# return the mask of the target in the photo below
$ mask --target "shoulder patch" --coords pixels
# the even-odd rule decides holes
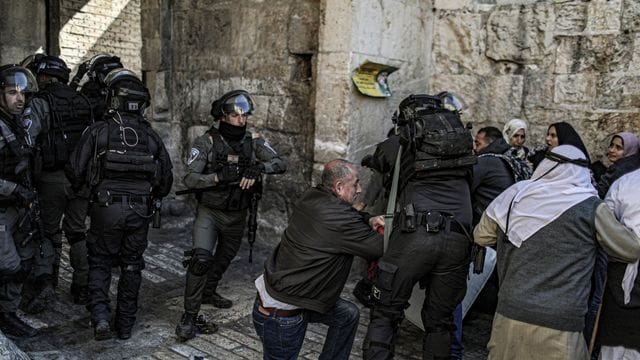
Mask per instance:
[[[200,151],[196,148],[191,148],[188,160],[187,161],[187,165],[191,165],[192,162],[197,158],[200,153]]]

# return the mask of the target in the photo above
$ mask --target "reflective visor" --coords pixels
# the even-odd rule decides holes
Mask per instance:
[[[23,93],[32,93],[38,91],[37,83],[33,75],[29,71],[19,67],[7,70],[3,75],[2,80],[2,86],[6,88],[11,88]]]
[[[226,116],[226,114],[230,114],[234,112],[240,115],[249,115],[252,111],[252,106],[251,101],[244,95],[242,94],[231,98],[225,101],[223,105],[223,112]]]

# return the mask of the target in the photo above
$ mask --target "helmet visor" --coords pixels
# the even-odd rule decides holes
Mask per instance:
[[[466,107],[465,103],[457,96],[450,92],[443,92],[438,95],[442,102],[443,107],[449,110],[454,111],[462,112]]]
[[[227,99],[223,105],[223,111],[225,115],[227,115],[235,112],[240,115],[250,115],[253,109],[251,100],[243,94],[241,94],[228,99]]]
[[[15,67],[11,68],[2,73],[0,82],[3,88],[10,88],[23,93],[34,93],[38,91],[37,83],[34,77],[31,72],[21,67]]]

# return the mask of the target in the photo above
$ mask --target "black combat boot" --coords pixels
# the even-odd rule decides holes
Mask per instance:
[[[111,331],[109,322],[106,320],[98,320],[94,328],[94,336],[95,340],[99,341],[111,339],[112,337],[112,333]]]
[[[180,323],[176,326],[176,334],[180,341],[185,341],[194,338],[196,333],[196,327],[197,313],[193,313],[185,312],[182,316]]]
[[[220,308],[231,308],[233,304],[231,300],[223,297],[214,290],[210,292],[205,289],[202,298],[202,304],[211,304],[215,307]]]
[[[185,312],[182,317],[180,322],[176,328],[176,334],[180,341],[185,341],[194,338],[196,335],[196,333],[207,334],[212,334],[218,331],[218,327],[216,324],[211,322],[207,322],[203,315],[198,316],[196,313]]]
[[[30,326],[17,316],[15,312],[2,312],[0,315],[0,330],[7,336],[11,338],[26,338],[35,336],[37,334],[38,330]]]

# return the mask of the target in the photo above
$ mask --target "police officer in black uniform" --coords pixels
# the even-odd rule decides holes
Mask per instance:
[[[76,74],[73,78],[70,85],[90,100],[95,120],[101,120],[107,108],[105,101],[105,94],[106,86],[104,81],[107,74],[114,69],[124,68],[119,57],[102,53],[94,56],[80,65]],[[81,84],[81,82],[85,75],[88,77],[88,80]]]
[[[29,143],[29,137],[20,119],[29,95],[38,91],[36,80],[28,70],[17,65],[5,65],[0,68],[0,238],[2,242],[0,246],[0,330],[7,336],[20,338],[33,336],[38,332],[19,318],[16,313],[21,297],[22,283],[30,271],[32,260],[40,255],[40,241],[34,237],[30,238],[28,234],[33,231],[27,209],[33,205],[36,195],[28,183],[32,183],[31,150]]]
[[[24,116],[30,124],[29,130],[32,136],[36,136],[42,167],[38,185],[46,238],[51,240],[55,253],[52,263],[53,277],[45,282],[37,281],[41,286],[49,286],[48,281],[57,285],[62,245],[62,230],[70,246],[69,256],[73,272],[71,292],[75,304],[86,304],[88,300],[87,282],[89,268],[87,258],[85,220],[88,208],[88,189],[84,186],[77,194],[72,188],[71,184],[65,175],[64,169],[84,130],[93,123],[91,104],[87,97],[75,91],[68,83],[70,70],[62,59],[56,56],[36,55],[27,66],[35,74],[40,90],[30,102]],[[36,297],[25,308],[32,311],[44,304],[46,290],[42,289]]]
[[[96,341],[111,338],[110,322],[109,290],[112,264],[117,263],[121,272],[119,281],[114,327],[120,340],[130,338],[138,306],[137,301],[144,265],[143,254],[147,246],[148,226],[153,214],[151,201],[168,195],[173,182],[171,161],[162,140],[142,115],[150,100],[149,92],[135,73],[126,69],[115,69],[106,76],[108,110],[101,122],[97,122],[84,133],[71,159],[68,175],[76,189],[86,183],[90,186],[93,201],[90,207],[91,226],[87,238],[89,261],[89,307]]]
[[[220,308],[229,308],[233,303],[216,292],[218,283],[232,260],[237,254],[244,231],[251,197],[261,190],[262,174],[278,174],[286,171],[286,164],[277,153],[260,135],[247,131],[247,118],[253,110],[253,101],[245,90],[235,90],[227,93],[212,103],[211,113],[215,121],[219,121],[219,126],[210,128],[205,134],[197,138],[190,151],[187,163],[187,173],[183,181],[190,189],[209,188],[198,196],[198,208],[193,230],[193,247],[187,273],[184,304],[185,312],[175,331],[180,339],[186,340],[194,337],[196,332],[196,322],[201,303],[208,303]],[[207,326],[203,322],[199,327],[201,331],[215,332],[215,323]]]
[[[471,244],[469,236],[472,219],[470,188],[472,166],[476,161],[473,151],[473,139],[468,130],[463,127],[456,112],[445,109],[451,96],[445,93],[440,96],[412,95],[401,102],[396,122],[402,125],[400,135],[394,135],[379,146],[370,162],[371,166],[386,174],[395,166],[391,154],[397,153],[399,144],[403,145],[400,167],[400,185],[393,230],[387,250],[376,266],[372,293],[374,304],[364,344],[363,358],[368,359],[393,359],[395,337],[414,287],[417,282],[426,290],[421,315],[425,330],[423,346],[423,359],[450,359],[450,338],[454,329],[452,311],[465,295]]]

